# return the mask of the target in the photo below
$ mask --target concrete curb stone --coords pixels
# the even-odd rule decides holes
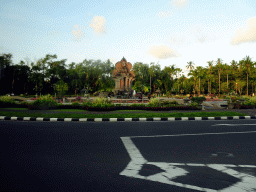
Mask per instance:
[[[66,122],[75,122],[73,121],[80,122],[104,122],[108,121],[112,122],[127,121],[172,121],[177,121],[196,120],[194,121],[201,120],[226,120],[245,119],[256,119],[256,116],[244,116],[218,117],[170,117],[162,118],[158,117],[148,118],[78,118],[45,118],[37,117],[39,118],[29,117],[12,117],[0,116],[0,120],[21,121],[42,121],[59,122],[57,121]]]

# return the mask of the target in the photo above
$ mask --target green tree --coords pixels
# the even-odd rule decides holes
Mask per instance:
[[[247,76],[247,97],[248,95],[248,74],[250,74],[253,66],[253,62],[252,62],[250,57],[248,56],[247,56],[242,60],[244,60],[243,65],[243,66],[246,70]]]
[[[203,78],[205,74],[203,68],[204,67],[198,66],[197,69],[197,76],[199,79],[199,96],[201,93],[201,88],[200,87],[201,83],[200,82],[201,78]]]
[[[219,57],[216,62],[217,62],[217,65],[216,66],[218,70],[219,80],[219,98],[220,96],[220,87],[221,89],[220,84],[220,76],[223,66],[222,65],[222,61]]]
[[[194,70],[194,65],[195,65],[191,60],[190,62],[186,62],[189,64],[185,67],[191,71],[193,68]]]
[[[242,80],[238,80],[236,81],[237,85],[237,89],[241,97],[243,88],[246,84],[246,82]]]
[[[154,67],[154,63],[152,62],[151,61],[149,70],[150,80],[150,93],[152,93],[152,91],[151,86],[152,88],[151,83],[151,77],[157,76],[155,74]]]
[[[211,81],[212,83],[211,79],[213,78],[212,72],[213,68],[213,61],[209,61],[207,62],[208,64],[208,71],[207,76],[209,79],[208,83],[209,81],[209,91],[210,89],[209,93],[211,94]]]
[[[63,81],[64,80],[60,80],[56,83],[55,88],[55,89],[58,93],[59,97],[62,97],[68,89],[68,84]]]

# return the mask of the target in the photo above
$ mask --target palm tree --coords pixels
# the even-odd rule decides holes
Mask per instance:
[[[189,70],[191,71],[187,74],[190,76],[190,74],[193,78],[194,76],[194,95],[195,97],[196,85],[196,78],[198,74],[197,70],[196,69],[194,70]]]
[[[252,64],[253,64],[250,57],[248,56],[247,56],[243,59],[244,63],[243,61],[243,67],[247,68],[246,69],[247,75],[247,97],[248,95],[248,72],[249,74],[252,68]]]
[[[154,64],[154,63],[149,64],[152,65],[153,65],[153,66],[152,66],[149,68],[150,80],[150,95],[152,93],[151,84],[151,77],[154,77],[155,75],[154,69]]]
[[[219,57],[217,60],[217,64],[216,67],[218,68],[219,80],[219,98],[220,96],[220,76],[222,65],[222,61]]]
[[[194,68],[194,64],[195,65],[192,61],[188,62],[187,63],[189,64],[185,67],[191,71],[188,73],[188,76],[190,72],[191,74],[191,72]]]
[[[171,78],[173,82],[173,76],[176,70],[175,68],[175,64],[174,64],[172,65],[171,65],[170,70]]]
[[[254,84],[255,86],[256,78],[256,70],[255,65],[256,67],[256,62],[252,64],[252,69],[251,78],[250,82],[252,83],[252,94],[254,94],[253,87]]]
[[[175,68],[175,64],[174,64],[172,65],[170,66],[172,67],[166,67],[164,68],[164,72],[170,75],[171,76],[172,84],[172,90],[173,88],[173,76],[176,70]]]
[[[204,74],[203,67],[199,66],[197,68],[197,74],[199,78],[199,96],[200,94],[200,82],[201,76],[202,78]]]
[[[194,67],[193,65],[195,65],[191,60],[190,62],[186,62],[189,64],[185,67],[188,69],[190,69],[190,71],[195,68]]]
[[[180,80],[182,83],[182,89],[184,89],[183,84],[184,86],[184,82],[186,78],[183,73],[181,77],[180,76]]]
[[[179,78],[180,74],[182,71],[180,68],[176,68],[174,73],[178,79],[177,83],[178,81],[178,93],[179,91]]]
[[[208,61],[207,64],[208,62],[209,70],[208,68],[209,75],[209,79],[211,79],[212,70],[213,65],[213,61]],[[210,81],[210,95],[211,93],[211,80]]]
[[[232,70],[230,69],[231,67],[225,63],[225,65],[223,66],[225,73],[226,71],[227,77],[227,89],[228,87],[228,75],[231,74]]]
[[[235,70],[237,66],[237,62],[234,60],[233,60],[229,63],[231,63],[231,65],[233,68]]]

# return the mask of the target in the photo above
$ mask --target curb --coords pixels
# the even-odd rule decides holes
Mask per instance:
[[[131,121],[177,121],[182,120],[180,121],[193,120],[227,120],[246,119],[256,119],[256,116],[236,116],[226,117],[228,116],[220,117],[172,117],[162,118],[158,117],[150,118],[47,118],[37,117],[39,118],[31,117],[12,117],[0,116],[0,120],[22,121],[44,121],[57,122],[55,121],[64,122],[78,122],[76,121],[83,122],[103,122],[110,121],[108,122]]]

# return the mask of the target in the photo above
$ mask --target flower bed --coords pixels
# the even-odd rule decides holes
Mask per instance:
[[[112,103],[142,103],[142,101],[126,100],[127,101],[117,100],[111,100]],[[143,103],[147,103],[150,101],[146,100],[144,101],[143,102]]]

